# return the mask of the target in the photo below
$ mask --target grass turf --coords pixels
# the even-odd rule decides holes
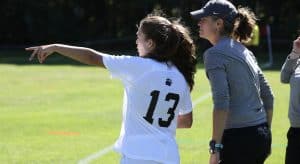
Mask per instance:
[[[0,163],[76,163],[81,159],[86,157],[114,143],[119,134],[121,119],[122,96],[123,92],[121,82],[110,79],[109,73],[106,70],[94,67],[89,67],[62,65],[24,65],[0,64],[0,113]],[[177,137],[181,158],[181,163],[185,164],[200,163],[208,163],[208,144],[211,134],[211,122],[212,104],[211,97],[210,97],[197,105],[194,109],[194,123],[191,129],[177,130]],[[275,95],[275,106],[272,130],[273,136],[272,154],[267,160],[266,164],[282,164],[284,160],[286,141],[286,132],[289,127],[287,113],[289,94],[289,86],[279,83],[279,71],[265,71],[265,75],[270,83]],[[194,100],[210,92],[210,88],[203,69],[199,68],[196,77],[196,83],[195,88],[192,93],[192,99]],[[101,157],[96,159],[91,163],[118,163],[120,156],[112,151]]]

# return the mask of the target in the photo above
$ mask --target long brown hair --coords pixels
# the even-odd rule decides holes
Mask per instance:
[[[251,10],[250,8],[246,7],[239,7],[237,10],[238,12],[236,17],[234,21],[232,22],[231,22],[224,20],[224,27],[222,31],[221,30],[221,35],[225,35],[230,36],[237,40],[244,43],[249,42],[252,36],[252,32],[256,24],[256,21],[257,19],[255,15]],[[217,17],[213,19],[223,19]]]
[[[152,39],[155,44],[155,48],[145,56],[161,62],[166,62],[171,61],[183,75],[189,86],[192,91],[194,84],[194,75],[196,71],[195,45],[191,38],[189,30],[185,27],[178,21],[171,22],[166,18],[156,14],[150,14],[141,20],[139,27],[142,33],[145,35],[146,39]]]

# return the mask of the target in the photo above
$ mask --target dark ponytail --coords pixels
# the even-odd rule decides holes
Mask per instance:
[[[196,71],[195,44],[191,38],[189,30],[177,21],[171,22],[167,19],[161,16],[150,14],[145,18],[141,20],[139,28],[140,28],[141,32],[145,35],[147,39],[152,39],[155,44],[155,48],[145,56],[161,62],[167,62],[171,61],[177,68],[181,72],[188,84],[192,91],[194,84],[194,75]]]
[[[189,30],[182,25],[177,22],[173,22],[172,25],[175,30],[180,37],[180,40],[179,44],[176,48],[176,50],[174,54],[170,57],[170,59],[176,66],[183,75],[188,83],[192,91],[194,84],[194,75],[196,72],[196,64],[195,49],[195,45],[191,37],[190,38],[190,34]]]
[[[226,36],[230,36],[237,40],[238,41],[243,43],[247,43],[251,39],[252,35],[252,32],[256,24],[256,21],[257,19],[255,15],[249,8],[245,7],[239,7],[237,10],[238,12],[234,21],[228,21],[225,19],[223,19],[224,21],[224,27],[220,32],[221,35]],[[214,20],[221,19],[223,18],[216,17],[213,17]]]
[[[238,12],[237,16],[233,33],[233,37],[237,40],[244,43],[249,42],[252,36],[252,32],[255,26],[257,20],[255,15],[249,8],[245,7],[240,7],[239,9],[238,7]]]

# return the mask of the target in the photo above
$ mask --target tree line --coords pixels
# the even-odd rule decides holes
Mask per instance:
[[[136,30],[136,26],[142,18],[155,9],[162,9],[169,17],[179,17],[190,27],[195,35],[195,40],[197,37],[197,28],[196,23],[190,17],[189,12],[203,6],[208,0],[107,0],[42,0],[38,1],[34,0],[1,0],[0,5],[1,24],[0,29],[0,46],[11,45],[17,45],[58,42],[66,43],[85,44],[93,43],[101,45],[106,43],[112,45],[119,43],[134,43]],[[300,22],[300,13],[296,7],[300,5],[300,1],[292,0],[287,0],[283,1],[277,0],[231,0],[236,5],[248,6],[255,12],[259,19],[258,23],[262,28],[266,24],[270,24],[274,43],[282,45],[287,41],[290,41],[296,37]],[[199,41],[206,45],[206,41]]]

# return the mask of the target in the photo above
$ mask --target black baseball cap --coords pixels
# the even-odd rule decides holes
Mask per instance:
[[[215,16],[223,19],[230,22],[233,22],[238,12],[235,6],[230,2],[226,0],[211,0],[207,2],[201,9],[190,12],[191,15],[194,19],[199,21],[201,18],[209,16]]]

